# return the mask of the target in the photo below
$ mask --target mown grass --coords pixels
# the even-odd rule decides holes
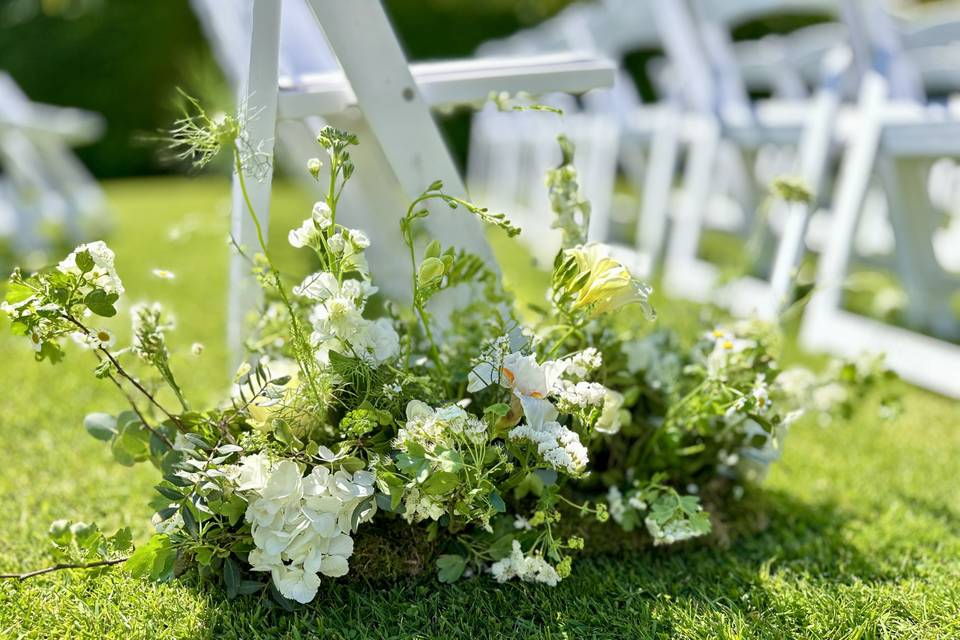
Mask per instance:
[[[0,637],[21,638],[649,638],[960,638],[960,405],[902,384],[904,415],[895,421],[877,421],[874,397],[866,397],[853,420],[824,427],[807,421],[796,426],[788,438],[784,460],[775,467],[763,491],[747,495],[751,510],[764,513],[763,530],[731,540],[726,550],[698,545],[588,558],[575,563],[574,575],[555,589],[519,584],[499,585],[485,577],[442,587],[430,575],[389,583],[326,581],[314,603],[291,614],[265,610],[251,598],[228,601],[220,590],[183,581],[159,586],[132,579],[119,568],[92,575],[69,571],[21,583],[0,583]],[[0,339],[0,444],[0,572],[48,565],[46,527],[57,518],[96,520],[107,529],[130,524],[142,540],[148,534],[150,510],[146,504],[158,475],[148,466],[126,468],[113,464],[106,448],[83,432],[80,421],[88,411],[121,408],[110,386],[93,381],[85,354],[73,351],[60,367],[34,363],[31,352],[4,332]],[[131,301],[156,298],[170,305],[178,315],[175,364],[196,402],[213,401],[223,392],[227,375],[223,348],[228,187],[218,180],[157,179],[108,184],[109,195],[119,215],[112,242]],[[278,189],[274,199],[274,246],[280,246],[286,227],[307,211],[307,203],[292,189]],[[520,252],[501,251],[507,275],[520,287],[532,277]],[[661,303],[663,322],[689,322],[696,312]],[[155,266],[176,272],[176,280],[159,280],[149,273]],[[207,346],[199,358],[188,351],[194,340]],[[282,257],[288,267],[307,267],[288,254]]]

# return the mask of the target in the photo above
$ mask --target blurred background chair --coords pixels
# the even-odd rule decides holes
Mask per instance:
[[[0,218],[0,237],[6,238],[14,251],[21,254],[48,248],[54,240],[68,245],[88,239],[93,228],[104,223],[107,207],[103,194],[95,180],[70,150],[70,146],[88,143],[100,136],[104,128],[104,121],[98,115],[89,112],[31,102],[8,74],[0,72]]]

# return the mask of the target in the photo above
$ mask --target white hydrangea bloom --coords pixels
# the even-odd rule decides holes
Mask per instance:
[[[325,467],[315,467],[306,477],[302,476],[299,466],[292,460],[284,460],[274,463],[263,453],[242,458],[238,465],[224,469],[225,475],[234,482],[237,491],[245,495],[248,504],[244,519],[251,524],[251,532],[256,548],[249,554],[248,561],[254,571],[269,571],[276,586],[282,595],[301,603],[309,602],[315,597],[320,583],[319,573],[329,577],[339,577],[349,572],[348,558],[353,554],[353,541],[350,536],[356,511],[363,502],[374,495],[375,474],[367,471],[358,471],[352,474],[342,470],[332,473]],[[372,519],[375,507],[372,502],[370,508],[358,516],[357,523]]]
[[[556,586],[560,580],[558,573],[540,554],[524,555],[520,543],[514,539],[510,555],[492,564],[489,570],[498,583],[504,583],[511,579],[516,578],[526,582],[532,582],[546,584],[550,586]]]
[[[115,267],[115,254],[102,240],[94,242],[80,245],[63,260],[58,264],[57,268],[60,272],[78,275],[82,274],[76,263],[77,254],[86,251],[93,259],[94,267],[86,276],[89,282],[102,289],[109,294],[121,294],[125,291]]]
[[[581,473],[588,463],[588,451],[582,444],[577,433],[555,422],[546,422],[536,428],[526,423],[516,426],[508,434],[511,439],[524,439],[536,443],[538,452],[542,459],[556,469],[575,476]]]

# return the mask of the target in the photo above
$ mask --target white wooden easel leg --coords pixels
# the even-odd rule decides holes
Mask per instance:
[[[416,197],[435,180],[443,180],[445,191],[456,196],[466,196],[466,189],[426,103],[412,76],[405,57],[379,0],[307,0],[343,70],[358,100],[358,105],[408,197]],[[495,264],[480,223],[461,211],[452,213],[447,207],[436,207],[437,214],[426,220],[426,226],[439,238],[457,238],[459,246]]]
[[[257,155],[257,170],[243,173],[251,206],[258,216],[265,239],[268,231],[270,198],[273,168],[273,153],[277,113],[279,43],[281,6],[281,0],[254,0],[252,22],[250,57],[246,76],[239,86],[237,102],[240,118],[245,125],[246,137],[244,144]],[[227,336],[231,365],[236,365],[243,357],[242,347],[245,330],[250,314],[255,311],[262,301],[262,293],[252,274],[249,261],[234,250],[231,254]],[[232,237],[248,256],[261,252],[256,229],[241,189],[240,177],[235,172],[233,178],[231,226]]]

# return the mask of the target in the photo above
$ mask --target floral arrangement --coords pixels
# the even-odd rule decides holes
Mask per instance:
[[[708,327],[692,345],[666,329],[651,330],[650,290],[600,245],[585,242],[590,208],[580,195],[571,145],[562,137],[563,162],[545,178],[562,241],[544,304],[533,308],[533,320],[520,321],[496,271],[475,255],[422,238],[418,224],[437,204],[517,235],[509,219],[431,186],[409,206],[398,228],[410,255],[410,299],[405,303],[380,301],[365,256],[371,242],[338,216],[338,202],[355,169],[349,153],[357,137],[326,127],[317,139],[327,158],[310,160],[308,171],[329,189],[300,226],[289,233],[289,244],[313,253],[321,268],[294,286],[277,270],[263,241],[253,266],[267,298],[230,396],[216,408],[192,409],[171,367],[167,342],[172,326],[158,304],[132,307],[132,341],[122,346],[96,320],[114,316],[124,288],[112,252],[102,241],[81,245],[52,269],[11,275],[2,309],[42,362],[59,362],[66,343],[71,338],[96,356],[95,377],[113,383],[130,404],[120,415],[96,413],[85,418],[86,431],[107,444],[120,465],[148,462],[159,470],[153,537],[133,551],[129,529],[107,536],[96,525],[58,521],[49,530],[60,564],[19,578],[63,567],[96,567],[123,563],[135,575],[163,581],[190,571],[221,582],[229,596],[265,592],[284,607],[313,600],[322,581],[347,575],[358,534],[374,540],[385,530],[410,541],[429,540],[441,583],[486,572],[500,583],[511,579],[554,585],[571,573],[574,556],[587,545],[580,524],[643,531],[656,546],[673,544],[709,533],[712,522],[698,492],[713,485],[735,491],[762,478],[779,453],[788,425],[808,407],[826,411],[848,399],[848,387],[874,375],[869,367],[842,378],[779,370],[776,328],[751,322]],[[242,186],[258,160],[234,119],[213,120],[203,114],[182,120],[175,137],[201,163],[225,146],[233,153]],[[469,301],[441,314],[435,299],[464,288]]]

